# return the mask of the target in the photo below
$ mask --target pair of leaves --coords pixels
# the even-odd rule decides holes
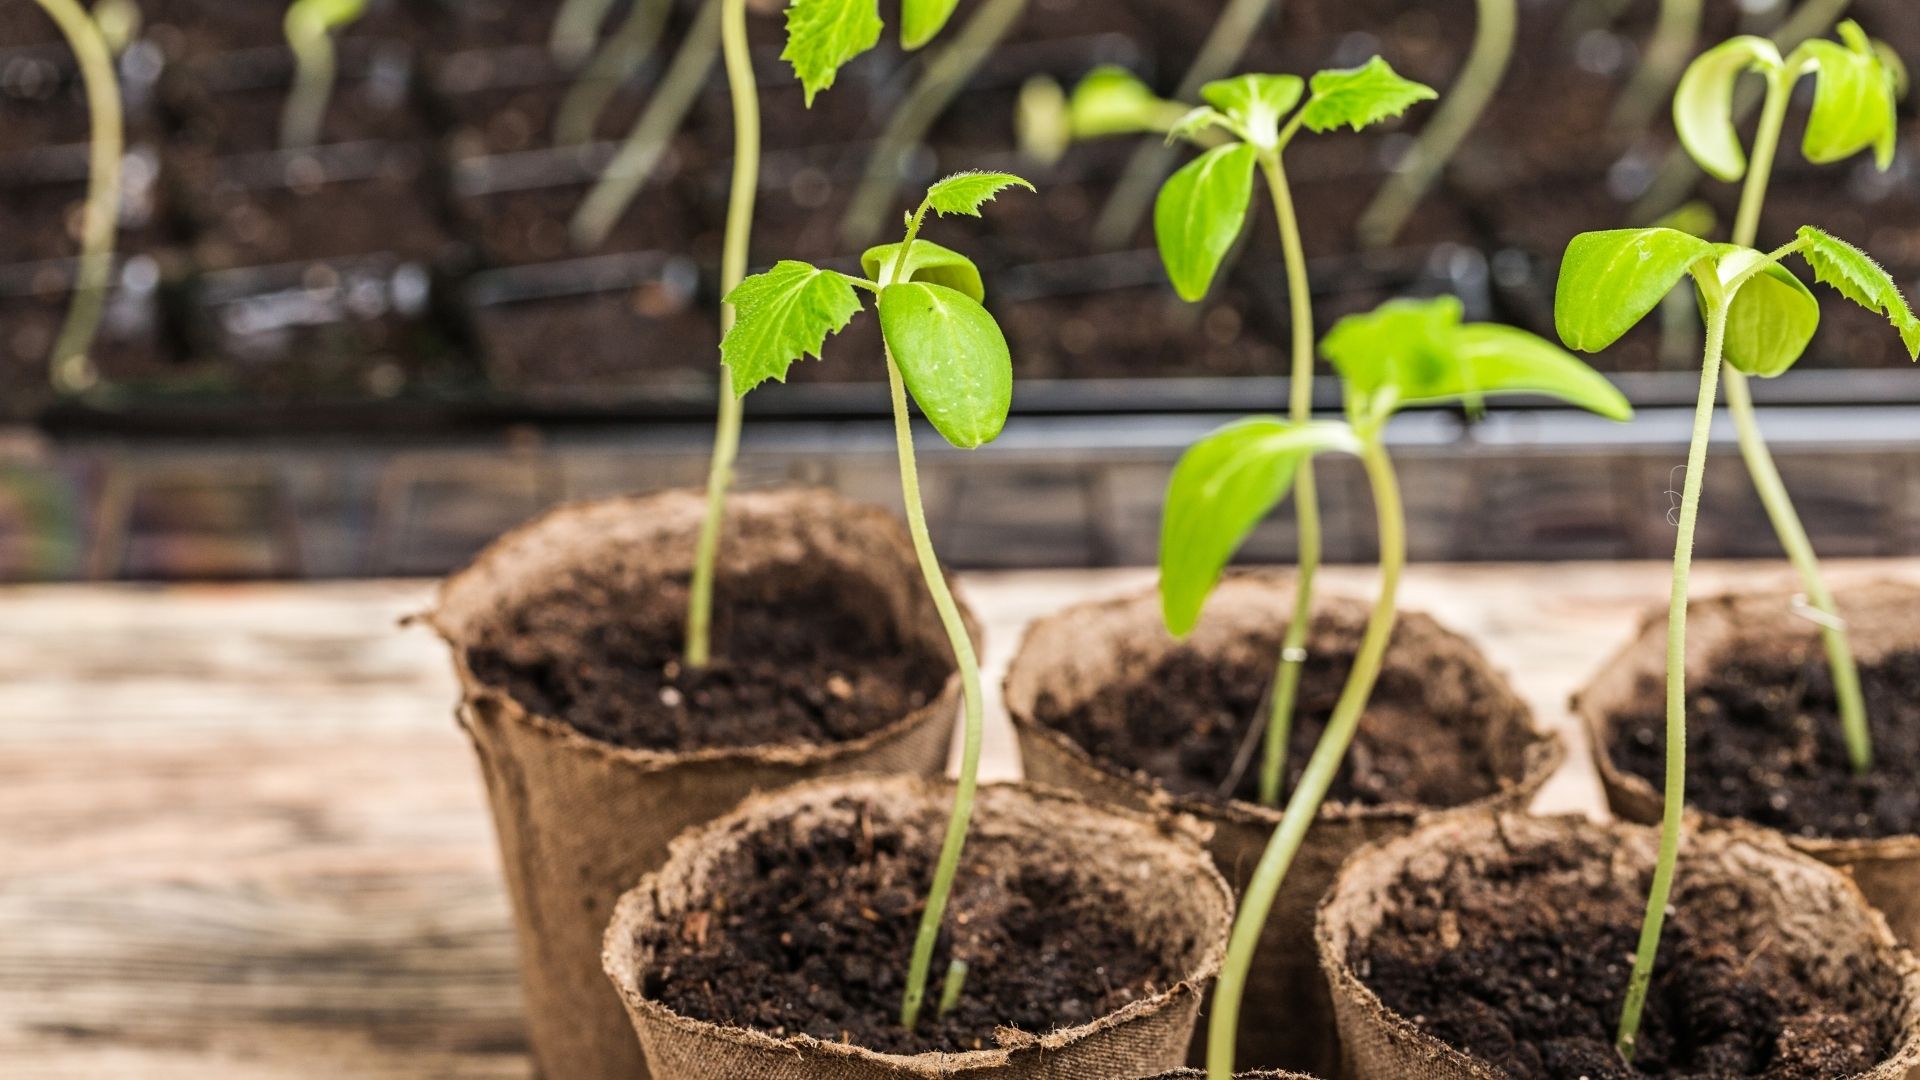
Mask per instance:
[[[877,0],[793,0],[786,13],[787,42],[781,57],[791,65],[804,90],[807,104],[810,108],[817,94],[833,86],[840,68],[877,45],[884,26]],[[901,45],[910,50],[920,48],[937,36],[951,18],[959,0],[902,0]]]

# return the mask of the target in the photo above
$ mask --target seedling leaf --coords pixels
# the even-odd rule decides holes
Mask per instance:
[[[1180,296],[1191,303],[1204,299],[1219,268],[1244,226],[1251,200],[1257,150],[1249,143],[1235,143],[1210,150],[1174,174],[1160,190],[1155,209],[1156,238],[1168,275]]]
[[[1243,136],[1261,146],[1271,147],[1277,144],[1281,120],[1297,106],[1305,92],[1305,81],[1293,75],[1248,74],[1209,83],[1202,88],[1201,95],[1204,100],[1235,123]]]
[[[946,26],[958,4],[958,0],[902,0],[901,42],[903,47],[909,50],[919,49],[931,41]]]
[[[1722,181],[1737,181],[1745,175],[1748,159],[1735,127],[1733,98],[1740,76],[1753,69],[1780,69],[1785,63],[1773,41],[1751,35],[1734,38],[1706,51],[1687,68],[1677,89],[1673,109],[1674,121],[1683,145],[1701,168]]]
[[[1160,554],[1160,588],[1164,620],[1172,634],[1184,636],[1194,628],[1204,605],[1233,555],[1255,528],[1287,495],[1302,463],[1322,451],[1359,453],[1360,443],[1348,425],[1320,422],[1297,424],[1273,417],[1255,417],[1223,427],[1186,450],[1171,476],[1163,515]]]
[[[840,67],[875,46],[883,29],[876,0],[793,0],[786,17],[787,41],[781,58],[789,62],[803,86],[806,103],[810,108],[817,94],[833,86]]]
[[[1097,68],[1082,79],[1069,97],[1068,108],[1070,129],[1074,137],[1089,138],[1136,134],[1159,130],[1159,118],[1169,111],[1169,103],[1160,98],[1142,81],[1124,68],[1109,65]]]
[[[931,209],[942,215],[955,214],[980,217],[983,206],[1007,188],[1018,187],[1031,191],[1036,190],[1030,182],[1013,174],[998,172],[968,171],[955,174],[939,181],[930,188],[926,197]]]
[[[362,17],[368,5],[368,0],[297,0],[286,10],[285,23],[290,37],[300,33],[325,33],[342,28]]]
[[[1813,270],[1816,280],[1833,287],[1849,299],[1871,311],[1884,315],[1899,333],[1911,359],[1920,360],[1920,323],[1893,278],[1866,253],[1849,243],[1808,225],[1799,230],[1799,237],[1805,243],[1801,253]]]
[[[1325,70],[1311,78],[1312,95],[1303,113],[1303,125],[1316,132],[1325,132],[1346,124],[1357,131],[1383,120],[1401,115],[1413,104],[1438,97],[1434,88],[1399,76],[1384,59],[1377,56],[1358,68]]]
[[[990,314],[971,296],[943,286],[922,281],[889,285],[880,295],[878,307],[883,336],[906,386],[931,423],[953,445],[968,450],[992,441],[1002,430],[1011,405],[1012,365],[1006,340]]]
[[[926,240],[916,240],[908,257],[901,280],[916,280],[944,286],[963,293],[976,301],[984,301],[985,294],[981,275],[976,265],[966,256]],[[872,248],[862,255],[862,267],[869,279],[878,280],[897,262],[901,244],[897,242]]]
[[[1193,140],[1202,133],[1215,127],[1230,128],[1233,122],[1224,114],[1210,106],[1199,106],[1186,113],[1169,128],[1167,138],[1169,143],[1180,140]]]
[[[1672,229],[1650,228],[1589,232],[1573,238],[1561,264],[1555,304],[1555,326],[1567,347],[1594,353],[1610,346],[1646,316],[1697,262],[1712,255],[1715,247],[1708,241]]]
[[[1897,134],[1895,83],[1872,46],[1854,26],[1854,48],[1823,40],[1808,41],[1801,47],[1816,65],[1816,94],[1803,140],[1802,151],[1809,162],[1824,164],[1840,161],[1873,146],[1877,164],[1883,171],[1892,164]]]
[[[1804,353],[1820,323],[1819,303],[1809,289],[1787,269],[1774,262],[1746,281],[1730,302],[1724,347],[1725,362],[1747,375],[1768,378],[1785,373]],[[1718,273],[1726,283],[1766,257],[1759,252],[1731,245],[1719,245]]]
[[[769,271],[747,278],[725,298],[735,309],[736,321],[721,343],[722,359],[729,370],[734,393],[739,397],[770,378],[784,382],[790,365],[808,356],[819,358],[827,336],[841,332],[863,306],[854,288],[844,275],[796,261],[782,261]]]

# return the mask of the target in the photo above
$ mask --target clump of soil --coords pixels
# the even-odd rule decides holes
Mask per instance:
[[[1825,653],[1811,641],[1799,654],[1741,658],[1712,671],[1689,688],[1688,802],[1715,815],[1745,819],[1786,833],[1808,837],[1879,838],[1920,832],[1920,686],[1920,652],[1899,652],[1861,670],[1862,686],[1875,748],[1875,769],[1863,777],[1852,772]],[[1657,680],[1646,680],[1636,698],[1649,704],[1647,711],[1612,718],[1612,756],[1618,767],[1660,786],[1664,772],[1664,710],[1657,708],[1664,692]]]
[[[685,584],[637,594],[581,582],[527,602],[468,650],[467,661],[480,681],[503,688],[529,710],[564,721],[592,738],[622,747],[684,751],[716,747],[825,744],[856,739],[893,724],[937,697],[952,669],[951,661],[879,625],[878,613],[853,610],[848,598],[863,595],[856,584],[796,573],[797,585],[772,577],[716,585],[711,665],[698,671],[683,667]]]
[[[877,823],[868,808],[846,804],[863,827],[846,835],[819,828],[803,837],[786,821],[757,834],[733,866],[723,869],[709,907],[687,914],[679,926],[660,928],[644,983],[645,994],[684,1016],[749,1027],[777,1037],[804,1035],[900,1054],[992,1048],[996,1026],[1038,1034],[1085,1023],[1171,986],[1179,977],[1117,920],[1127,912],[1127,899],[1073,875],[1069,868],[963,862],[934,960],[922,1022],[911,1032],[898,1025],[898,1012],[911,949],[934,864],[940,823],[929,820],[913,830]],[[951,1013],[935,1016],[944,975],[955,956],[970,965],[963,995]]]
[[[1648,871],[1595,873],[1614,853],[1590,841],[1530,847],[1507,860],[1458,859],[1438,882],[1404,880],[1387,893],[1381,927],[1349,946],[1349,963],[1386,1005],[1436,1037],[1504,1070],[1515,1080],[1630,1080],[1634,1078],[1824,1080],[1863,1072],[1888,1056],[1896,1032],[1890,1006],[1897,989],[1885,971],[1857,970],[1841,994],[1820,988],[1804,959],[1784,954],[1752,915],[1751,896],[1723,879],[1689,878],[1684,865],[1649,996],[1635,1063],[1627,1066],[1612,1046],[1646,900]]]

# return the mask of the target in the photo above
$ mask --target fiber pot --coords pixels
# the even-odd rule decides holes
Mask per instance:
[[[1179,811],[1214,825],[1211,854],[1236,889],[1243,889],[1281,816],[1277,811],[1166,775],[1172,760],[1209,762],[1224,770],[1262,704],[1292,600],[1290,584],[1276,575],[1230,576],[1213,596],[1197,631],[1182,644],[1164,630],[1157,593],[1075,607],[1034,624],[1011,666],[1005,692],[1030,780],[1071,789],[1096,800],[1148,811]],[[1376,694],[1356,740],[1354,760],[1370,759],[1379,777],[1419,780],[1422,769],[1442,767],[1427,778],[1449,782],[1386,787],[1363,800],[1342,801],[1338,784],[1309,834],[1278,896],[1251,974],[1240,1029],[1239,1061],[1329,1075],[1335,1055],[1330,1005],[1311,950],[1313,909],[1347,855],[1368,841],[1405,834],[1422,815],[1442,808],[1522,808],[1541,787],[1564,756],[1558,737],[1534,729],[1526,705],[1472,645],[1423,615],[1402,612]],[[1297,777],[1362,634],[1369,606],[1351,598],[1322,597],[1313,629],[1290,762]],[[1087,746],[1107,735],[1066,730],[1103,703],[1128,710],[1128,724],[1149,724],[1165,713],[1175,720],[1149,754],[1160,767],[1152,772]],[[1184,716],[1182,699],[1223,695],[1238,680],[1242,698],[1198,716]],[[1200,724],[1238,724],[1201,745]]]
[[[1301,1074],[1270,1071],[1257,1071],[1236,1073],[1236,1080],[1313,1080]],[[1195,1069],[1187,1069],[1161,1074],[1146,1080],[1206,1080],[1206,1075],[1203,1071]]]
[[[1848,769],[1818,625],[1800,614],[1791,595],[1783,592],[1740,593],[1695,602],[1689,615],[1687,667],[1691,677],[1689,803],[1712,826],[1738,819],[1780,831],[1796,849],[1850,873],[1902,942],[1912,947],[1920,938],[1920,809],[1912,780],[1918,719],[1911,715],[1920,645],[1920,586],[1882,581],[1846,590],[1837,598],[1861,672],[1879,758],[1873,778],[1856,782]],[[1648,824],[1659,820],[1663,798],[1643,772],[1664,753],[1659,743],[1643,745],[1656,725],[1663,731],[1666,633],[1664,607],[1576,698],[1573,705],[1592,737],[1609,804],[1619,817]],[[1831,812],[1864,817],[1835,822]],[[1625,766],[1629,757],[1642,763],[1638,771]]]
[[[581,642],[631,620],[659,620],[664,637],[677,641],[704,494],[680,491],[567,506],[504,536],[442,586],[437,608],[426,618],[451,647],[463,694],[458,716],[475,744],[491,801],[517,925],[532,1042],[540,1069],[550,1080],[631,1079],[647,1075],[630,1027],[600,971],[601,936],[618,895],[663,862],[672,836],[725,813],[750,793],[821,775],[864,771],[936,776],[945,768],[961,687],[903,526],[885,512],[814,490],[782,490],[732,495],[717,575],[715,659],[726,658],[728,621],[800,596],[809,635],[852,619],[873,631],[871,665],[912,652],[940,663],[928,699],[862,734],[814,744],[709,745],[686,749],[621,746],[588,735],[517,682],[500,675],[496,654],[529,627],[567,618],[566,601],[575,600]],[[696,721],[723,724],[730,717],[712,712]]]
[[[1647,1075],[1624,1066],[1611,1046],[1659,837],[1653,829],[1567,818],[1479,815],[1436,820],[1407,837],[1367,847],[1346,865],[1320,911],[1317,946],[1335,997],[1345,1076],[1353,1080],[1480,1080],[1585,1075],[1601,1080]],[[1688,835],[1638,1050],[1640,1063],[1657,1074],[1840,1077],[1899,1080],[1920,1061],[1920,969],[1845,875],[1793,851],[1765,831],[1737,827]]]
[[[1017,785],[982,787],[935,970],[945,971],[949,955],[973,964],[959,1010],[974,1007],[972,1049],[882,1052],[860,1043],[912,1040],[894,1021],[919,906],[949,813],[953,785],[895,777],[820,781],[749,800],[736,811],[675,841],[666,865],[623,896],[607,931],[604,961],[658,1080],[884,1080],[951,1076],[1061,1080],[1102,1080],[1151,1074],[1180,1064],[1193,1028],[1203,985],[1217,973],[1234,907],[1190,822],[1098,808],[1071,794]],[[735,1004],[772,1020],[741,1027],[728,1009],[709,1007],[714,987],[737,987]],[[1010,1022],[998,1006],[1026,1011],[1026,1021]],[[918,1035],[937,1021],[930,1001]],[[803,999],[813,1018],[799,1019],[793,999]],[[842,906],[859,913],[843,920],[830,913]],[[1078,989],[1058,973],[1078,972]],[[1008,992],[1006,980],[1035,989]],[[847,1037],[856,1024],[869,1034]]]

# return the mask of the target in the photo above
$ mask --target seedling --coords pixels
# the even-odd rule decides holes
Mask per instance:
[[[1705,353],[1680,505],[1668,619],[1665,791],[1660,845],[1643,926],[1617,1034],[1619,1052],[1631,1061],[1672,889],[1685,803],[1686,716],[1685,647],[1688,582],[1711,423],[1723,362],[1734,372],[1766,377],[1783,373],[1796,362],[1817,329],[1820,313],[1817,298],[1781,263],[1794,254],[1806,259],[1816,278],[1859,304],[1887,316],[1912,356],[1920,359],[1920,325],[1891,278],[1863,252],[1817,229],[1805,226],[1791,243],[1765,254],[1743,245],[1719,244],[1669,228],[1632,229],[1583,234],[1572,241],[1562,262],[1555,311],[1558,332],[1569,347],[1593,353],[1609,346],[1649,314],[1682,279],[1691,275],[1706,322]]]
[[[875,294],[892,402],[903,496],[916,555],[963,680],[965,719],[961,768],[953,806],[912,954],[900,1016],[903,1026],[914,1028],[922,1011],[935,946],[967,835],[976,789],[983,728],[983,700],[977,659],[963,620],[942,573],[927,525],[915,462],[908,394],[940,434],[959,449],[974,449],[997,438],[1008,416],[1012,389],[1011,359],[1004,335],[982,304],[985,295],[979,270],[965,256],[918,238],[928,214],[980,216],[985,204],[1007,188],[1032,186],[1010,173],[960,173],[934,184],[907,223],[904,242],[869,249],[862,258],[863,277],[792,261],[781,261],[771,270],[745,280],[727,298],[739,315],[721,347],[736,399],[768,379],[783,382],[792,364],[810,356],[820,359],[827,337],[842,331],[863,308],[860,291]],[[960,995],[965,970],[948,971],[940,1000],[943,1012]]]
[[[72,304],[57,336],[50,362],[51,381],[57,390],[76,393],[96,383],[97,373],[88,357],[111,282],[124,146],[124,122],[119,88],[109,46],[99,24],[74,0],[37,0],[65,37],[82,74],[90,115],[89,179],[82,226],[82,240]]]
[[[288,149],[310,147],[318,142],[336,79],[337,66],[333,34],[359,19],[366,10],[368,0],[294,0],[284,17],[284,31],[295,60],[294,81],[283,110],[280,134],[281,147]]]
[[[1190,633],[1235,551],[1288,493],[1314,455],[1331,451],[1358,454],[1373,492],[1380,547],[1380,588],[1353,663],[1326,727],[1245,890],[1212,1004],[1207,1057],[1210,1080],[1231,1080],[1240,1007],[1259,939],[1280,889],[1353,741],[1381,669],[1396,620],[1398,588],[1406,557],[1405,523],[1398,484],[1382,434],[1392,415],[1411,404],[1478,403],[1491,394],[1522,393],[1551,396],[1616,420],[1629,419],[1631,406],[1604,378],[1561,349],[1524,331],[1493,324],[1464,324],[1459,300],[1445,296],[1432,301],[1392,301],[1371,314],[1341,320],[1320,347],[1342,378],[1346,405],[1345,423],[1257,417],[1226,426],[1186,451],[1170,480],[1162,529],[1160,586],[1166,625],[1176,636]]]
[[[622,83],[640,67],[658,46],[672,8],[671,0],[637,0],[621,23],[593,53],[580,76],[561,103],[555,118],[555,142],[560,145],[577,145],[589,142],[607,104]]]

